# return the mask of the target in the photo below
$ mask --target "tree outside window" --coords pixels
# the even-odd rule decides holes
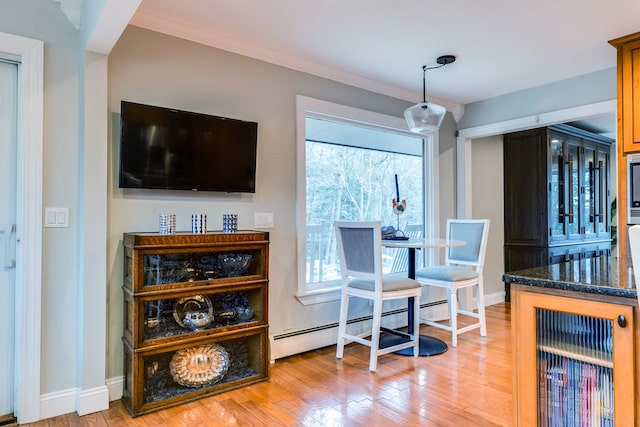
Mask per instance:
[[[409,228],[423,230],[424,214],[423,206],[424,184],[423,139],[387,130],[323,118],[306,117],[305,122],[305,201],[306,251],[305,276],[307,287],[323,286],[340,278],[333,222],[337,220],[380,220],[383,226],[389,225],[402,230]],[[400,199],[407,200],[407,210],[401,215],[394,215],[391,200],[396,197],[396,175]],[[385,249],[383,264],[386,270],[403,268],[394,263],[395,249]]]

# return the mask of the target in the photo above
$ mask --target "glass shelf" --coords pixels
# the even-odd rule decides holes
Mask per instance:
[[[159,344],[190,334],[208,335],[223,330],[242,328],[264,322],[264,306],[266,287],[262,285],[241,286],[243,290],[223,292],[213,289],[208,292],[187,294],[183,293],[167,296],[134,298],[130,295],[125,295],[125,308],[128,312],[125,328],[125,338],[136,345],[141,347]]]
[[[260,274],[259,265],[254,259],[258,259],[259,254],[254,251],[244,251],[240,252],[202,252],[159,254],[148,254],[143,256],[144,270],[144,286],[150,286],[184,282],[190,282],[202,280],[211,280],[246,276],[256,274]]]

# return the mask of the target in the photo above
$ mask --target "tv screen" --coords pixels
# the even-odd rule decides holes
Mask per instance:
[[[121,101],[121,130],[119,184],[120,188],[133,188],[187,190],[255,193],[257,123],[161,107]]]

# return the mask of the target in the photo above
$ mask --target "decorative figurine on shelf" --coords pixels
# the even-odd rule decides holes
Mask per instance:
[[[395,174],[395,178],[396,198],[392,199],[393,212],[397,217],[397,222],[396,237],[404,237],[404,233],[400,229],[400,215],[404,214],[406,209],[407,204],[405,199],[400,199],[399,193],[398,178],[397,174]]]

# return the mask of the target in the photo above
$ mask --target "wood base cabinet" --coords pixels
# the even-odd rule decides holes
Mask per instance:
[[[235,233],[220,233],[159,235],[155,233],[125,233],[124,322],[123,340],[125,373],[123,399],[131,415],[135,416],[268,379],[268,258],[269,236],[264,232],[242,231]]]
[[[636,329],[634,318],[634,299],[619,303],[527,291],[532,287],[516,285],[512,289],[512,321],[514,373],[514,404],[515,426],[637,426],[636,373],[634,344]]]

